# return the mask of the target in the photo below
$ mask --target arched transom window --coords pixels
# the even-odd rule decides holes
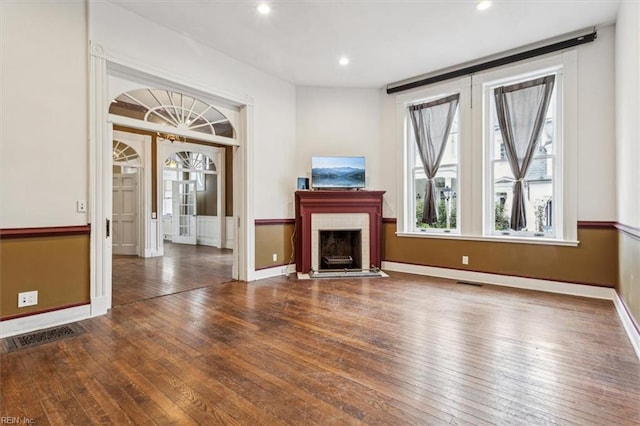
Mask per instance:
[[[114,163],[126,163],[126,165],[140,165],[140,157],[137,151],[130,146],[120,141],[114,140],[113,143],[113,159]]]
[[[234,138],[235,131],[229,119],[211,104],[182,93],[159,89],[138,89],[121,94],[110,104],[109,113],[154,123],[173,128],[198,132],[206,134]]]
[[[185,151],[181,151],[173,154],[165,160],[165,167],[168,168],[182,169],[188,171],[216,172],[216,168],[214,162],[209,157],[202,153],[198,152]]]
[[[126,143],[114,139],[113,144],[113,174],[126,174],[137,173],[142,167],[141,157],[135,149]]]

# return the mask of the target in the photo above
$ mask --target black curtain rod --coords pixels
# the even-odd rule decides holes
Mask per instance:
[[[592,33],[580,36],[526,51],[478,64],[466,67],[412,82],[393,87],[387,88],[387,94],[391,94],[396,93],[458,77],[467,75],[508,64],[565,49],[594,41],[597,37],[597,31],[594,30]]]

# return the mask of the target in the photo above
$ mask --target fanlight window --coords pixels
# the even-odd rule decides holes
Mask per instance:
[[[207,156],[201,153],[197,152],[182,151],[171,155],[165,161],[165,167],[195,171],[215,172],[216,168],[214,162]]]
[[[135,149],[124,143],[116,140],[113,140],[113,162],[118,163],[126,163],[129,165],[136,165],[140,163],[140,159],[139,155]]]
[[[137,151],[128,144],[115,140],[113,142],[113,174],[128,174],[137,173],[142,166],[141,159]]]
[[[229,119],[212,105],[193,97],[177,92],[158,89],[139,89],[121,94],[110,104],[109,113],[154,123],[181,130],[188,130],[206,134],[234,138],[235,131]]]

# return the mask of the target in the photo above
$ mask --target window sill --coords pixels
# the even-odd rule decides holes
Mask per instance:
[[[579,241],[575,240],[565,240],[537,237],[525,237],[503,236],[478,236],[443,233],[408,232],[407,232],[396,232],[397,237],[423,238],[434,239],[457,240],[479,241],[505,243],[530,244],[576,247],[579,245]]]

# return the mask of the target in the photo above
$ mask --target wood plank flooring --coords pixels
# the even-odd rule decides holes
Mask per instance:
[[[404,425],[486,425],[491,424],[640,425],[640,366],[611,302],[488,286],[476,287],[439,279],[390,272],[390,278],[301,280],[281,277],[251,283],[233,282],[221,283],[115,307],[107,315],[80,322],[89,331],[75,338],[0,355],[1,416],[25,416],[39,425],[146,424],[331,425],[335,424]]]
[[[116,306],[137,301],[230,281],[232,276],[232,250],[199,245],[189,245],[164,242],[164,257],[142,258],[135,256],[114,256],[112,270],[112,305]]]

